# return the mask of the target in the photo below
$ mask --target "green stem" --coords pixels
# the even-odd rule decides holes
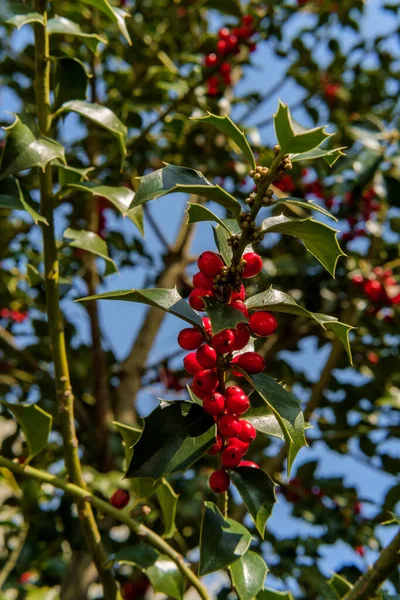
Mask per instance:
[[[203,600],[210,600],[206,587],[201,582],[185,562],[181,554],[175,550],[162,538],[144,525],[136,522],[129,515],[129,509],[125,510],[121,510],[114,507],[110,504],[94,495],[88,490],[78,485],[68,482],[49,473],[27,466],[21,465],[10,460],[0,456],[0,466],[8,469],[17,475],[24,476],[42,483],[46,483],[63,490],[67,493],[88,504],[93,506],[99,511],[108,515],[118,521],[125,524],[132,531],[147,543],[169,557],[177,566],[182,573],[197,591]]]
[[[56,391],[66,467],[71,481],[83,488],[85,487],[78,451],[78,442],[76,434],[74,418],[74,400],[72,392],[67,357],[63,322],[59,298],[59,266],[54,224],[54,200],[52,192],[52,168],[50,163],[40,175],[40,187],[41,211],[49,226],[43,226],[43,240],[47,315],[52,355],[54,366]],[[47,136],[51,135],[50,83],[50,67],[49,36],[47,30],[47,0],[35,0],[35,10],[44,16],[44,25],[35,24],[35,87],[38,121],[42,133]],[[86,542],[94,560],[104,591],[105,600],[120,600],[121,598],[112,570],[107,565],[108,557],[102,544],[100,534],[90,504],[82,499],[78,504],[79,516]]]

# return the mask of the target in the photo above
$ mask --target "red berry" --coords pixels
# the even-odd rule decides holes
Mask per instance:
[[[224,40],[230,37],[230,31],[228,28],[224,27],[225,28],[221,28],[218,32],[218,36],[219,38]]]
[[[381,283],[375,280],[371,280],[373,281],[367,281],[365,285],[364,284],[364,289],[365,293],[369,296],[371,300],[376,301],[378,301],[382,295],[383,287]]]
[[[203,368],[199,363],[198,363],[195,352],[191,352],[191,353],[185,356],[183,360],[183,364],[186,371],[191,374],[194,375],[198,372],[204,369]]]
[[[211,291],[207,289],[203,288],[194,288],[188,298],[189,304],[194,310],[201,311],[205,311],[205,303],[203,299],[206,296],[211,296],[213,295]]]
[[[211,86],[208,82],[207,87],[207,94],[214,97],[219,95],[220,93],[220,91],[218,87]]]
[[[230,479],[228,474],[224,469],[220,469],[213,472],[209,479],[209,486],[212,491],[216,493],[223,493],[227,491],[229,487],[230,483]]]
[[[359,286],[363,285],[363,284],[365,280],[362,274],[357,274],[352,277],[352,281],[355,285]]]
[[[235,343],[235,335],[233,330],[227,329],[215,334],[212,338],[211,343],[213,348],[218,352],[222,354],[230,352],[233,350]]]
[[[235,365],[233,364],[238,364],[238,363],[240,356],[241,355],[236,355],[238,356],[233,357],[231,361],[231,366]],[[233,370],[232,372],[235,377],[243,377],[243,375],[241,372]]]
[[[250,339],[250,333],[248,327],[243,323],[239,323],[234,331],[235,337],[235,341],[234,350],[240,350],[244,348],[248,343]]]
[[[234,385],[235,386],[230,386],[226,388],[225,393],[226,396],[235,395],[244,393],[243,389],[241,387]]]
[[[225,54],[228,50],[228,44],[226,40],[219,40],[217,44],[217,52],[220,54]]]
[[[239,300],[231,301],[229,305],[229,306],[239,311],[247,318],[249,314],[248,310],[246,306],[243,301]]]
[[[252,53],[256,51],[256,44],[255,42],[248,44],[248,49],[250,53]]]
[[[228,444],[231,445],[231,444],[237,447],[240,451],[242,456],[244,456],[248,450],[250,444],[242,441],[237,438],[229,438],[228,440]]]
[[[223,437],[237,437],[239,433],[242,429],[241,421],[235,417],[231,415],[224,415],[218,419],[218,428],[220,432]],[[245,439],[241,441],[246,441]]]
[[[110,504],[114,507],[120,509],[124,508],[129,502],[130,498],[130,495],[128,491],[123,489],[117,489],[113,494],[110,499]]]
[[[239,463],[239,467],[248,467],[260,469],[260,466],[256,463],[252,461],[244,460]]]
[[[255,352],[246,352],[238,356],[238,364],[242,369],[248,373],[252,374],[256,374],[262,372],[265,368],[265,361],[263,357],[259,354]]]
[[[226,468],[234,468],[238,466],[241,460],[242,456],[241,452],[238,447],[233,445],[229,445],[221,452],[221,465]]]
[[[249,443],[253,442],[256,437],[256,431],[253,425],[249,421],[243,420],[239,421],[240,427],[237,435],[238,439],[244,442]]]
[[[224,62],[220,65],[219,69],[220,73],[224,75],[226,75],[230,74],[231,70],[231,64],[228,62]]]
[[[277,328],[278,324],[276,319],[270,312],[264,311],[259,311],[251,314],[249,321],[250,327],[253,333],[258,336],[265,337],[269,336],[273,334]]]
[[[246,297],[246,290],[243,284],[242,284],[239,292],[233,292],[231,296],[231,302],[238,300],[244,301]]]
[[[232,79],[230,75],[228,73],[227,75],[223,75],[223,81],[226,86],[228,86],[232,85]]]
[[[238,39],[236,35],[230,35],[227,39],[226,41],[228,49],[229,50],[231,51],[236,49],[238,45]]]
[[[196,353],[196,358],[199,364],[205,369],[211,369],[215,367],[217,359],[217,354],[214,348],[213,348],[207,344],[203,344],[198,349]]]
[[[197,262],[199,270],[207,277],[212,278],[216,277],[221,271],[224,266],[224,263],[220,255],[210,251],[204,251],[199,257]]]
[[[231,394],[227,395],[226,398],[225,407],[228,414],[235,415],[241,415],[245,413],[250,408],[250,403],[249,399],[245,393],[241,392],[242,393]]]
[[[208,335],[212,336],[212,330],[211,321],[209,317],[203,317],[202,320],[204,329]]]
[[[244,267],[243,278],[250,278],[255,276],[261,271],[262,267],[262,260],[260,256],[253,252],[250,252],[243,255],[243,259],[246,263]]]
[[[363,546],[357,546],[356,548],[355,546],[355,551],[359,556],[364,557],[365,555],[365,550]]]
[[[10,309],[6,308],[2,308],[0,311],[0,314],[1,318],[7,319],[8,318],[11,316],[11,312]]]
[[[249,26],[253,24],[253,16],[249,14],[242,16],[242,23],[247,26]]]
[[[211,53],[205,57],[205,65],[208,67],[212,67],[216,65],[218,61],[218,59],[215,53]]]
[[[218,377],[215,371],[209,370],[204,370],[195,374],[193,380],[192,384],[192,388],[194,392],[198,397],[203,398],[215,391],[218,385]]]
[[[208,414],[216,416],[220,414],[224,411],[225,403],[225,399],[223,395],[218,392],[214,392],[214,394],[205,397],[203,401],[203,408]]]
[[[200,330],[193,328],[186,328],[181,330],[178,336],[178,343],[181,348],[185,350],[194,350],[200,347],[204,340],[203,335]]]
[[[222,438],[218,435],[217,434],[215,443],[211,446],[207,452],[207,454],[211,455],[215,455],[219,453],[222,448],[223,442]]]
[[[214,283],[212,278],[208,277],[207,277],[200,271],[193,276],[193,284],[194,288],[201,288],[211,290],[213,290],[213,287]]]

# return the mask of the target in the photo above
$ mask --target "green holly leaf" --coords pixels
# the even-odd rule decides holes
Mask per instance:
[[[66,57],[57,57],[55,63],[54,82],[54,101],[53,110],[59,108],[62,104],[71,100],[85,100],[86,94],[87,83],[89,75],[84,64],[78,59]]]
[[[188,203],[188,207],[186,211],[188,219],[187,222],[188,224],[200,222],[208,222],[213,221],[217,223],[226,230],[227,233],[230,237],[231,233],[223,219],[221,219],[205,206],[196,203]]]
[[[239,202],[232,196],[222,188],[209,182],[201,172],[193,169],[166,164],[166,166],[140,178],[140,183],[135,196],[133,206],[137,206],[152,200],[174,192],[179,192],[199,195],[208,199],[213,200],[226,208],[235,214],[239,214],[241,209]]]
[[[44,26],[44,20],[43,16],[39,13],[35,12],[25,14],[19,14],[11,16],[7,19],[3,19],[7,23],[13,25],[19,30],[25,25],[33,23],[39,23]],[[0,15],[0,21],[3,21]]]
[[[112,421],[112,424],[115,426],[122,438],[122,444],[124,449],[126,465],[128,465],[130,461],[133,454],[133,447],[139,439],[143,431],[143,427],[130,426],[116,421]]]
[[[213,230],[215,242],[218,249],[226,264],[228,265],[231,263],[233,254],[231,246],[227,242],[228,238],[233,234],[236,235],[240,235],[241,233],[240,227],[235,219],[223,219],[224,227],[217,225]],[[228,229],[230,233],[228,233]]]
[[[268,588],[259,593],[256,598],[258,599],[256,600],[294,600],[292,594],[289,592],[282,592]]]
[[[89,173],[94,170],[94,167],[81,168],[73,167],[55,160],[51,164],[58,169],[58,179],[61,189],[69,184],[74,183],[79,183],[86,179]]]
[[[335,164],[340,157],[346,155],[343,151],[347,147],[341,147],[334,149],[327,149],[315,148],[308,152],[304,152],[299,154],[295,154],[291,156],[291,161],[294,162],[306,160],[312,160],[320,158],[323,158],[326,163],[331,167]]]
[[[117,25],[121,33],[128,43],[132,45],[131,39],[129,35],[125,21],[126,18],[130,16],[129,13],[124,10],[123,9],[111,6],[107,0],[82,0],[83,2],[92,6],[97,9],[108,17],[112,21]]]
[[[38,406],[34,404],[12,404],[0,400],[0,404],[9,410],[13,415],[22,429],[25,436],[28,448],[29,454],[25,463],[29,462],[32,458],[38,454],[46,447],[48,438],[52,425],[53,417]]]
[[[279,197],[277,201],[272,205],[275,207],[280,205],[278,204],[285,204],[291,206],[291,205],[298,206],[304,208],[308,210],[314,210],[321,213],[337,222],[337,218],[324,208],[318,205],[311,201],[303,199],[290,197]]]
[[[281,148],[281,152],[285,154],[296,154],[308,152],[316,148],[332,135],[325,132],[324,127],[319,127],[307,130],[295,122],[292,118],[288,106],[280,101],[277,113],[274,116],[274,123],[277,139]]]
[[[177,600],[182,600],[185,589],[183,575],[174,562],[166,556],[162,555],[156,550],[143,542],[140,542],[134,546],[124,548],[115,554],[114,560],[122,564],[134,565],[143,571],[148,577],[155,592],[159,592],[164,594]]]
[[[206,575],[227,567],[233,563],[246,553],[250,545],[252,537],[245,527],[236,521],[223,517],[217,506],[212,502],[204,502],[205,507],[200,534],[200,553],[199,576]]]
[[[246,378],[252,385],[259,395],[265,402],[276,418],[280,426],[288,448],[288,460],[287,469],[289,477],[293,462],[297,454],[302,447],[307,445],[304,433],[305,428],[304,419],[299,400],[291,393],[286,390],[273,379],[263,373],[252,375],[248,375],[243,372]]]
[[[55,16],[56,17],[49,19],[47,23],[47,30],[50,35],[58,34],[79,37],[88,47],[93,53],[96,53],[99,43],[107,44],[107,39],[96,34],[92,33],[93,34],[85,33],[78,24],[64,17]]]
[[[253,600],[262,589],[268,572],[268,568],[262,557],[254,552],[249,550],[238,560],[232,564],[229,568],[231,575],[233,585],[238,595],[240,600]]]
[[[329,579],[328,584],[337,595],[339,599],[344,597],[353,587],[344,577],[336,573],[333,573],[332,577]]]
[[[273,413],[268,407],[263,399],[254,391],[251,394],[251,405],[249,409],[246,413],[246,418],[255,428],[258,432],[275,437],[284,441],[285,439],[281,428],[276,418]]]
[[[81,116],[88,119],[111,133],[117,140],[119,145],[121,156],[121,170],[126,153],[126,148],[125,146],[127,134],[127,129],[113,111],[103,105],[77,100],[72,100],[62,105],[61,110],[75,112]]]
[[[265,527],[267,520],[271,516],[273,507],[276,500],[275,489],[275,485],[271,478],[260,469],[252,467],[239,467],[230,471],[231,478],[248,509],[251,516],[261,537],[264,538]]]
[[[135,224],[142,236],[144,234],[144,229],[143,210],[141,206],[136,207],[131,209],[129,208],[135,195],[133,191],[125,187],[116,187],[104,185],[98,185],[92,182],[83,182],[81,183],[73,183],[67,184],[66,188],[92,194],[94,196],[98,196],[103,197],[110,201],[124,217],[126,216]]]
[[[42,135],[37,124],[31,115],[27,113],[14,114],[15,120],[13,124],[5,128],[7,135],[6,142],[2,157],[0,168],[0,180],[18,172],[35,167],[38,167],[44,170],[47,164],[54,159],[58,159],[65,162],[64,148],[57,142],[49,138]]]
[[[337,262],[340,256],[347,256],[340,247],[337,238],[338,230],[333,229],[321,222],[315,221],[311,218],[305,219],[290,219],[283,215],[265,219],[262,224],[262,230],[266,233],[277,233],[290,235],[298,238],[302,240],[306,248],[326,269],[334,278]]]
[[[72,240],[68,242],[68,246],[82,249],[98,256],[106,261],[106,274],[114,273],[118,271],[117,267],[113,260],[109,256],[106,242],[98,235],[94,232],[83,230],[75,230],[67,227],[63,235],[64,239]]]
[[[167,480],[163,478],[160,486],[158,486],[155,493],[158,501],[160,505],[163,517],[164,527],[164,533],[163,537],[167,539],[173,537],[176,530],[176,526],[175,522],[177,506],[179,495],[175,493],[172,487]]]
[[[355,327],[349,325],[338,321],[331,317],[317,313],[314,313],[317,318],[321,319],[322,323],[325,328],[330,330],[336,335],[343,345],[345,349],[349,359],[351,366],[353,364],[352,354],[349,339],[349,334],[352,329],[355,329]]]
[[[227,115],[221,117],[208,112],[207,116],[196,118],[193,120],[205,122],[217,128],[228,136],[234,144],[243,154],[253,169],[256,169],[256,162],[253,153],[244,133],[237,126]]]
[[[187,322],[191,325],[202,329],[203,325],[201,317],[188,304],[179,294],[175,288],[171,289],[156,288],[152,289],[141,289],[122,290],[104,293],[79,299],[77,301],[100,300],[118,300],[145,304],[165,311],[178,317]]]
[[[134,447],[134,452],[126,474],[126,478],[148,477],[156,480],[171,473],[184,471],[201,457],[208,448],[215,442],[215,423],[213,418],[205,412],[203,408],[193,403],[177,401],[171,402],[162,401],[158,407],[144,419],[144,429],[141,437]]]
[[[40,222],[48,225],[47,220],[36,211],[32,205],[33,203],[27,190],[23,188],[19,180],[13,177],[8,177],[0,181],[0,208],[4,208],[14,210],[26,210],[33,219],[36,224]]]
[[[247,319],[240,311],[220,302],[214,297],[203,297],[206,305],[206,312],[210,319],[213,335],[226,329],[235,329],[238,323],[242,322],[247,323]]]

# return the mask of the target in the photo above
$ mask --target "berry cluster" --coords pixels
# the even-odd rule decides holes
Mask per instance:
[[[28,317],[28,313],[15,310],[12,310],[8,308],[3,308],[1,309],[0,310],[0,318],[5,319],[9,319],[15,323],[21,323],[25,321]]]
[[[198,261],[199,271],[193,277],[194,288],[189,296],[189,305],[196,310],[203,311],[207,308],[204,298],[213,296],[242,313],[249,322],[239,323],[235,329],[227,329],[213,333],[210,317],[203,317],[203,332],[195,328],[185,328],[178,334],[178,342],[181,348],[191,352],[185,356],[183,361],[185,369],[193,376],[191,388],[194,394],[202,400],[204,409],[209,414],[213,416],[217,424],[218,432],[214,445],[207,452],[212,455],[220,454],[220,469],[212,473],[209,481],[210,487],[215,493],[223,493],[229,488],[230,480],[227,470],[241,466],[258,467],[254,462],[242,460],[250,445],[257,435],[252,423],[241,418],[250,407],[250,399],[239,386],[230,386],[225,389],[225,371],[232,370],[233,375],[241,377],[243,371],[249,374],[261,373],[265,367],[264,357],[253,351],[239,352],[247,346],[251,335],[263,337],[271,335],[277,329],[277,322],[273,315],[265,311],[259,311],[249,315],[245,302],[246,292],[242,280],[253,277],[259,273],[262,267],[262,258],[253,252],[245,253],[242,261],[235,273],[234,285],[229,283],[231,273],[219,254],[209,251],[200,254]],[[242,371],[234,371],[235,366],[239,367]],[[226,289],[230,292],[227,298]]]
[[[360,273],[352,276],[352,281],[357,287],[361,288],[372,304],[368,305],[366,313],[375,317],[382,308],[394,306],[400,304],[400,290],[396,280],[391,269],[385,269],[382,267],[375,267],[370,275],[366,277]]]
[[[256,48],[256,44],[251,39],[255,32],[253,26],[253,17],[250,15],[243,15],[241,26],[232,28],[232,31],[226,27],[221,28],[218,32],[218,40],[215,51],[205,56],[204,63],[209,70],[214,70],[207,80],[207,94],[210,96],[218,96],[223,94],[225,86],[230,86],[232,82],[231,74],[232,66],[229,56],[239,54],[241,46],[246,46],[249,52],[254,52]]]

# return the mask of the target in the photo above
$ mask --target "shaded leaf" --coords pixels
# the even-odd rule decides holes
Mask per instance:
[[[340,256],[346,256],[340,247],[337,238],[338,230],[335,230],[321,222],[315,221],[311,218],[307,219],[290,219],[282,215],[265,219],[262,224],[262,230],[266,233],[277,233],[290,235],[298,238],[302,240],[306,248],[327,270],[334,278],[337,262]]]
[[[277,139],[281,148],[281,152],[287,154],[295,154],[308,152],[318,147],[321,143],[332,135],[325,132],[323,127],[319,127],[307,130],[302,127],[292,119],[288,106],[280,101],[277,113],[274,116],[274,123]]]
[[[132,44],[126,25],[125,20],[130,15],[125,10],[115,7],[111,6],[107,0],[82,0],[83,2],[92,6],[97,9],[110,18],[110,20],[116,23],[121,33],[130,45]]]
[[[243,313],[238,310],[219,301],[214,297],[203,297],[206,305],[206,313],[209,317],[211,322],[212,330],[213,335],[226,329],[235,329],[238,323],[242,322],[247,323],[247,320]]]
[[[215,9],[222,13],[239,18],[242,16],[242,8],[239,0],[207,0],[207,7],[211,9]]]
[[[332,317],[331,320],[323,320],[322,322],[325,327],[330,330],[336,335],[343,345],[349,358],[350,364],[353,365],[352,355],[351,350],[349,339],[349,334],[352,329],[356,329],[354,327],[344,323],[334,320]],[[323,318],[328,316],[315,313],[318,318]]]
[[[235,214],[239,213],[241,209],[239,202],[221,187],[213,184],[207,180],[203,174],[196,170],[167,164],[166,166],[140,178],[140,183],[135,196],[134,207],[173,192],[192,193],[215,201],[228,209]]]
[[[283,204],[298,206],[310,210],[314,210],[321,213],[337,222],[337,218],[324,208],[318,205],[311,201],[303,199],[298,198],[286,197],[281,197],[272,205],[275,207],[282,203]]]
[[[55,17],[48,20],[47,25],[47,29],[50,35],[55,34],[70,35],[82,38],[83,41],[93,53],[97,53],[97,47],[100,42],[105,44],[108,42],[105,38],[93,33],[90,34],[83,31],[78,24],[64,17],[55,16]]]
[[[46,447],[48,438],[52,425],[53,417],[38,406],[34,404],[12,404],[0,400],[0,404],[7,408],[14,416],[21,427],[24,433],[29,451],[29,455],[26,462],[30,461],[31,459],[42,451]]]
[[[90,120],[111,133],[117,140],[119,144],[121,156],[121,169],[126,153],[126,148],[125,146],[127,134],[127,129],[114,112],[105,106],[98,104],[86,102],[79,100],[72,100],[62,105],[62,111],[70,111],[78,113],[81,116]]]
[[[240,235],[241,233],[240,227],[235,219],[224,219],[223,221],[226,227],[224,228],[219,225],[213,228],[213,232],[216,245],[226,264],[229,265],[231,262],[233,254],[231,246],[226,242],[230,235],[227,230],[227,229],[235,235]]]
[[[300,154],[295,154],[291,156],[291,161],[294,162],[305,160],[311,160],[321,158],[331,167],[335,164],[340,157],[346,155],[343,151],[347,147],[341,147],[334,149],[326,149],[316,148],[308,152],[304,152]]]
[[[216,505],[211,502],[205,502],[205,508],[201,527],[200,540],[200,552],[199,577],[219,570],[230,565],[247,552],[252,538],[248,530],[242,525],[232,519],[224,518]]]
[[[292,594],[289,592],[283,592],[267,588],[259,593],[257,596],[257,600],[294,600]]]
[[[55,84],[54,85],[54,102],[53,109],[57,109],[64,103],[72,99],[84,100],[86,96],[87,81],[89,76],[84,65],[80,60],[74,58],[60,57],[56,59],[54,75]]]
[[[342,576],[336,573],[333,573],[332,577],[329,579],[328,584],[337,595],[339,599],[345,596],[347,592],[352,589],[353,586]]]
[[[271,478],[263,471],[259,469],[251,467],[239,467],[230,471],[231,478],[246,505],[260,535],[264,537],[265,526],[268,519],[271,515],[274,504],[276,502],[275,489],[275,485]]]
[[[130,426],[116,421],[112,421],[112,423],[116,428],[120,434],[122,438],[122,444],[124,449],[126,464],[128,465],[132,456],[133,452],[133,447],[139,439],[142,433],[143,427]]]
[[[63,238],[70,240],[68,243],[69,246],[82,249],[105,259],[106,263],[106,274],[117,272],[117,267],[114,262],[109,256],[106,242],[98,235],[94,232],[83,230],[76,230],[68,228],[64,231]]]
[[[188,203],[188,209],[186,210],[188,218],[187,222],[188,224],[192,223],[213,221],[217,223],[227,231],[228,235],[232,235],[224,221],[221,219],[210,210],[204,206],[199,204]]]
[[[164,526],[164,533],[163,537],[168,538],[172,538],[176,530],[176,526],[175,521],[177,506],[179,495],[175,493],[172,487],[167,480],[163,478],[159,487],[157,487],[156,494],[159,503],[162,511]]]
[[[141,206],[129,209],[134,197],[134,192],[128,188],[123,186],[117,187],[102,185],[98,185],[92,182],[84,182],[80,183],[73,183],[67,184],[67,188],[89,193],[95,196],[103,197],[110,201],[121,213],[124,217],[126,216],[135,224],[142,236],[144,234],[143,211]]]
[[[19,30],[25,25],[30,24],[35,22],[44,25],[44,20],[43,16],[39,13],[35,12],[23,14],[16,14],[4,20],[7,23],[15,26]],[[2,17],[0,12],[0,20],[3,21]]]
[[[87,179],[88,173],[94,170],[94,167],[78,168],[62,163],[57,160],[52,161],[52,165],[58,169],[58,180],[61,188],[62,188],[69,184],[74,183],[79,183],[84,180]]]
[[[263,558],[258,554],[249,550],[238,560],[229,567],[231,573],[232,583],[238,595],[240,600],[253,600],[259,592],[263,589],[265,580],[268,572],[268,568]]]
[[[242,152],[245,157],[250,164],[253,170],[256,168],[256,164],[254,156],[250,146],[243,131],[241,131],[233,121],[226,115],[222,117],[209,113],[204,117],[196,118],[193,120],[205,122],[217,128],[226,134]]]
[[[174,472],[184,471],[202,456],[207,449],[215,442],[215,423],[213,418],[205,412],[202,407],[192,403],[179,401],[170,403],[163,401],[154,411],[144,419],[144,429],[141,437],[135,446],[133,455],[126,474],[127,478],[146,477],[157,479]]]
[[[5,147],[3,152],[0,170],[0,179],[27,169],[38,167],[44,170],[47,164],[54,159],[58,159],[65,162],[64,148],[56,141],[42,135],[37,124],[30,114],[26,113],[15,114],[15,120],[13,124],[5,128],[7,135]]]
[[[18,179],[13,177],[7,177],[6,179],[0,180],[0,207],[13,210],[26,210],[34,220],[35,223],[41,222],[48,225],[47,220],[34,209],[28,192],[26,189],[22,190],[22,187]]]
[[[162,482],[162,478],[156,481],[153,479],[145,477],[138,477],[140,478],[130,479],[130,488],[135,497],[135,502],[138,503],[148,498],[153,495],[161,484]]]
[[[291,393],[286,390],[273,379],[261,372],[260,374],[252,375],[245,374],[246,379],[251,383],[257,392],[273,413],[281,427],[288,449],[288,463],[287,468],[289,477],[293,462],[297,454],[302,447],[307,445],[304,433],[305,426],[304,419],[299,400]]]
[[[199,328],[203,328],[202,320],[198,313],[193,310],[188,304],[179,294],[176,288],[170,289],[156,288],[154,289],[136,289],[107,292],[93,296],[82,298],[76,301],[98,300],[118,300],[145,304],[163,310],[180,318],[192,325]]]

